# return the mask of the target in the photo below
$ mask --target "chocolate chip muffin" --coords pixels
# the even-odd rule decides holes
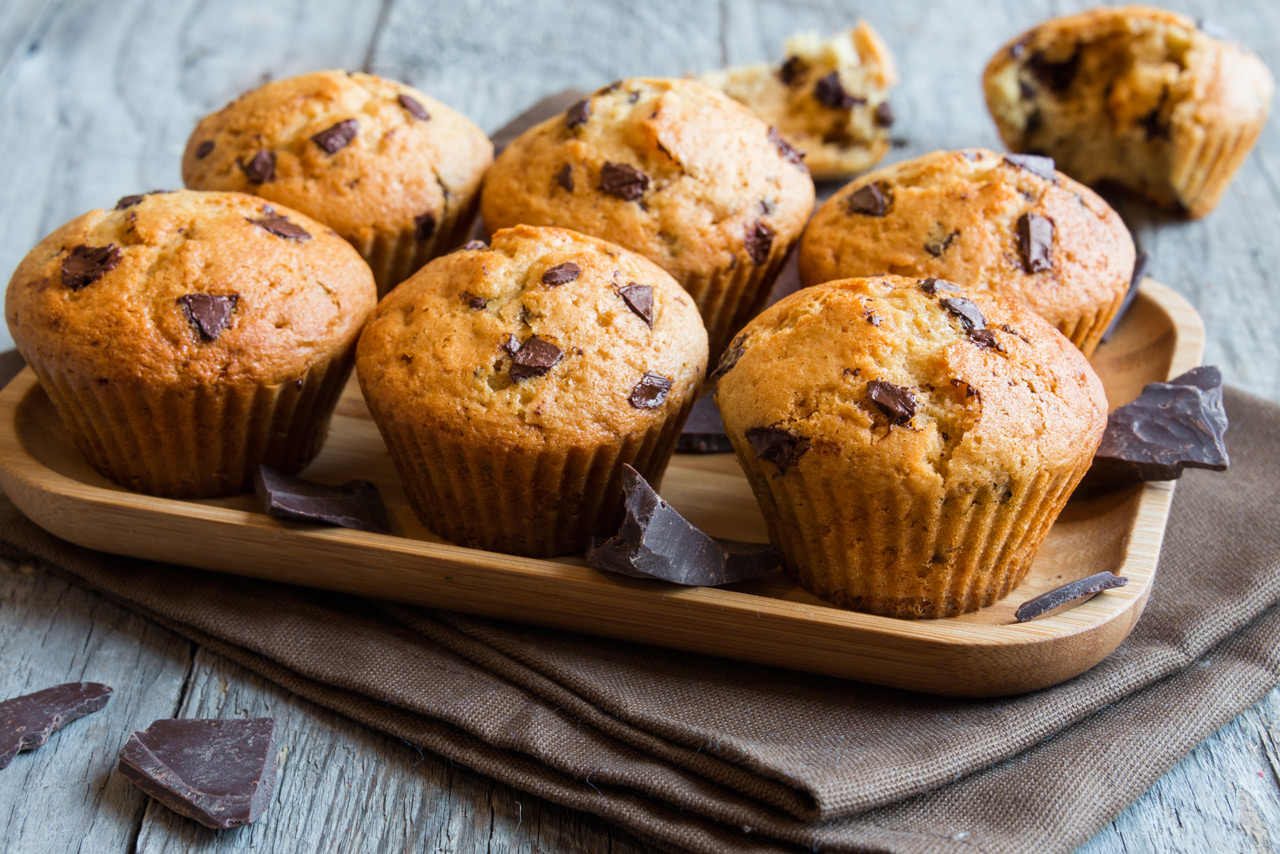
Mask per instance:
[[[1057,171],[1049,158],[1027,155],[1000,155],[977,149],[952,152],[935,152],[866,174],[842,189],[820,208],[802,238],[799,261],[802,280],[808,285],[841,278],[884,273],[950,279],[972,290],[990,290],[1021,300],[1060,330],[1087,355],[1092,353],[1122,302],[1132,276],[1135,254],[1132,238],[1119,216],[1094,192]]]
[[[768,523],[771,539],[785,554],[787,571],[810,592],[842,606],[892,617],[939,618],[972,611],[1008,594],[1025,576],[1044,537],[1088,466],[1105,428],[1107,407],[1102,385],[1082,354],[1059,332],[1019,302],[940,280],[886,276],[834,281],[797,292],[767,309],[746,327],[720,363],[716,394],[727,432]]]
[[[1014,151],[1043,153],[1055,158],[1064,172],[1090,185],[1115,183],[1154,202],[1199,218],[1214,208],[1266,122],[1273,88],[1272,76],[1258,57],[1210,26],[1178,14],[1150,7],[1101,8],[1047,21],[1007,44],[989,61],[983,79],[988,107],[1006,144]]]
[[[289,206],[324,222],[355,246],[372,268],[381,295],[430,260],[464,242],[472,226],[482,177],[492,160],[492,146],[486,135],[462,114],[408,86],[369,74],[338,71],[320,71],[265,84],[201,120],[189,138],[183,160],[183,179],[190,189],[246,191]]]
[[[633,79],[616,82],[571,107],[566,113],[529,129],[501,153],[485,181],[480,208],[489,230],[520,224],[562,226],[617,243],[650,259],[671,274],[693,296],[705,321],[713,354],[718,353],[734,331],[760,310],[783,262],[813,209],[814,187],[798,152],[748,109],[715,90],[689,79]]]
[[[584,550],[592,535],[616,530],[622,509],[621,475],[624,463],[635,467],[650,483],[661,476],[706,370],[706,334],[693,301],[665,271],[633,252],[568,230],[519,226],[494,233],[492,248],[477,242],[432,262],[382,300],[359,341],[357,368],[362,388],[417,514],[435,533],[463,546],[545,557]]]
[[[854,27],[825,41],[815,33],[797,34],[784,42],[784,62],[757,64],[704,73],[698,78],[747,106],[768,123],[777,127],[783,138],[804,152],[805,162],[816,180],[841,179],[873,167],[890,148],[889,129],[895,120],[887,91],[899,81],[891,53],[876,32],[863,20]]]
[[[127,488],[157,495],[188,498],[230,494],[246,490],[259,463],[296,473],[319,452],[332,411],[351,368],[356,338],[377,297],[370,269],[351,246],[322,224],[292,210],[240,193],[182,191],[124,197],[111,211],[94,210],[57,229],[34,248],[16,269],[6,293],[6,316],[12,336],[88,461],[104,476]]]

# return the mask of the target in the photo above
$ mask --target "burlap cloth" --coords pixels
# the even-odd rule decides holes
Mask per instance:
[[[939,698],[689,654],[111,556],[74,546],[43,532],[0,496],[0,553],[18,561],[34,560],[320,704],[553,802],[598,814],[662,848],[684,851],[1068,851],[1090,838],[1195,745],[1280,683],[1280,461],[1280,406],[1229,389],[1231,470],[1222,474],[1190,472],[1178,486],[1158,575],[1145,614],[1128,640],[1106,661],[1067,684],[1016,698],[974,701]]]

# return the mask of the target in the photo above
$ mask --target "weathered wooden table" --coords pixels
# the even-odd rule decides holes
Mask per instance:
[[[981,101],[978,79],[984,61],[1004,40],[1048,15],[1083,8],[1086,3],[898,0],[883,7],[821,0],[656,0],[624,4],[514,0],[423,4],[402,0],[365,4],[343,0],[114,0],[107,2],[4,0],[0,10],[0,150],[5,182],[0,209],[0,270],[6,274],[41,236],[75,215],[144,189],[179,186],[180,151],[197,118],[261,81],[325,67],[361,68],[405,80],[461,110],[490,131],[537,97],[570,86],[589,89],[625,75],[669,75],[778,56],[782,36],[800,29],[836,30],[864,14],[891,44],[905,79],[893,99],[903,142],[894,159],[944,147],[999,144]],[[331,714],[98,597],[31,568],[0,564],[0,698],[83,677],[116,687],[110,707],[0,773],[0,852],[227,850],[254,847],[274,851],[647,851],[647,846],[593,817],[551,805]],[[1221,364],[1229,383],[1280,401],[1280,313],[1271,305],[1280,258],[1280,138],[1273,120],[1219,209],[1202,222],[1179,222],[1135,204],[1121,208],[1142,246],[1154,254],[1153,274],[1195,302],[1208,327],[1207,362]],[[1204,742],[1082,851],[1264,851],[1280,849],[1280,689]],[[251,829],[218,835],[149,802],[112,768],[127,733],[168,716],[239,716],[276,715],[286,752],[277,805]],[[1177,0],[1171,6],[1227,27],[1280,71],[1280,3]]]

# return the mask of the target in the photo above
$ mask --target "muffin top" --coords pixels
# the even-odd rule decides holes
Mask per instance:
[[[360,72],[320,71],[270,83],[249,92],[199,122],[188,141],[182,164],[183,180],[189,188],[249,192],[308,213],[360,245],[382,232],[393,235],[412,230],[429,238],[436,224],[444,221],[448,207],[474,195],[492,158],[492,146],[485,133],[463,115],[409,86]]]
[[[1069,336],[1082,315],[1110,306],[1123,295],[1131,279],[1135,257],[1134,242],[1119,216],[1095,192],[1057,171],[1050,159],[1028,155],[999,155],[984,149],[934,152],[866,174],[840,190],[819,210],[802,238],[799,261],[802,280],[810,285],[839,278],[883,274],[944,278],[964,284],[968,290],[990,290],[1021,300]],[[1099,328],[1091,341],[1077,343],[1090,353],[1102,332]]]
[[[823,464],[823,457],[838,456],[855,464],[864,477],[892,484],[907,479],[919,492],[942,491],[960,484],[984,485],[1001,475],[1034,476],[1042,467],[1075,466],[1091,457],[1106,425],[1107,405],[1103,387],[1083,355],[1054,328],[1018,302],[939,280],[887,276],[839,280],[801,290],[767,309],[743,330],[721,361],[715,397],[734,443],[776,463],[779,475]]]
[[[6,293],[6,317],[13,337],[28,362],[55,363],[106,382],[131,380],[170,386],[244,382],[271,384],[298,379],[314,364],[335,355],[352,341],[377,300],[370,269],[350,245],[323,225],[299,213],[239,193],[180,191],[123,197],[112,211],[93,210],[60,227],[37,245],[17,267]]]
[[[520,226],[495,232],[491,248],[477,242],[433,261],[383,299],[362,334],[357,351],[357,368],[362,387],[373,408],[395,409],[398,418],[432,425],[454,437],[510,448],[534,448],[551,442],[568,447],[589,447],[648,430],[655,421],[673,416],[695,393],[706,371],[707,335],[693,301],[669,275],[643,257],[606,242],[561,229]]]
[[[683,79],[628,79],[607,86],[560,115],[528,130],[509,145],[495,161],[483,188],[481,208],[488,230],[519,224],[556,225],[608,239],[648,257],[683,283],[743,265],[762,266],[793,242],[813,209],[814,187],[798,152],[746,107],[701,83]]]

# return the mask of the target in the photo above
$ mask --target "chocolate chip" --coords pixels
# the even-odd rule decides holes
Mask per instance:
[[[1001,353],[1006,352],[1004,346],[999,340],[994,330],[987,328],[975,329],[968,332],[968,337],[976,344],[981,347],[994,350]]]
[[[205,342],[215,341],[221,333],[230,326],[232,316],[240,298],[238,294],[221,295],[200,293],[194,293],[179,297],[176,301],[181,307],[188,321]]]
[[[756,453],[756,459],[771,462],[778,468],[779,474],[785,475],[812,446],[807,438],[788,430],[776,427],[757,427],[748,429],[745,433],[745,437]]]
[[[654,303],[652,286],[632,283],[618,290],[619,295],[631,310],[652,329],[653,323],[653,311]]]
[[[113,243],[103,247],[94,247],[82,245],[75,246],[62,261],[61,269],[62,283],[71,290],[77,291],[97,281],[117,266],[122,259],[122,253]]]
[[[1022,169],[1049,181],[1056,183],[1057,179],[1055,168],[1055,163],[1052,157],[1032,154],[1007,154],[1003,156],[1004,162],[1014,167]]]
[[[260,465],[254,476],[254,490],[265,512],[274,518],[336,526],[368,532],[388,534],[392,533],[386,509],[377,486],[366,480],[353,480],[339,486],[319,484],[289,475],[270,466]]]
[[[734,368],[745,352],[745,335],[738,335],[720,356],[716,369],[707,377],[710,382],[715,383]]]
[[[274,153],[265,149],[261,149],[247,162],[240,161],[241,168],[250,183],[260,184],[272,181],[275,176],[276,157]]]
[[[1150,259],[1149,254],[1144,251],[1136,254],[1135,263],[1130,282],[1120,306],[1100,340],[1103,343],[1107,342],[1113,334],[1130,308],[1137,295],[1139,287],[1146,274]]]
[[[783,159],[807,172],[808,168],[804,161],[805,152],[796,148],[783,138],[776,127],[770,125],[766,138],[777,147]]]
[[[517,348],[513,350],[514,338],[509,339],[509,346],[505,345],[512,356],[513,362],[510,368],[510,376],[513,382],[519,382],[544,375],[563,358],[563,351],[555,344],[533,335]]]
[[[481,310],[487,307],[488,299],[473,294],[468,291],[463,291],[461,297],[473,310]]]
[[[1023,603],[1016,611],[1015,618],[1019,623],[1030,621],[1068,604],[1078,605],[1104,590],[1125,586],[1128,582],[1127,577],[1117,576],[1107,570],[1088,577],[1064,584]]]
[[[948,233],[942,223],[937,223],[928,240],[923,244],[923,248],[932,256],[939,257],[943,255],[950,246],[959,236],[959,230],[953,230]]]
[[[600,190],[628,201],[634,201],[640,198],[648,188],[650,178],[642,172],[629,165],[620,163],[607,162],[602,166]]]
[[[861,186],[848,197],[847,210],[850,214],[859,214],[877,217],[884,217],[892,207],[893,197],[891,185],[884,181],[878,181]]]
[[[591,104],[590,99],[584,99],[577,102],[566,111],[564,120],[566,128],[573,128],[586,123],[591,115]]]
[[[311,141],[328,154],[332,155],[349,145],[356,137],[358,133],[358,122],[354,119],[349,119],[337,123],[322,131],[310,137]]]
[[[488,244],[483,240],[476,239],[469,241],[461,247],[463,250],[470,251],[474,251],[488,248]]]
[[[556,180],[560,187],[567,192],[572,193],[575,187],[572,168],[570,164],[565,163],[557,174]]]
[[[270,206],[264,206],[265,215],[261,218],[255,219],[246,218],[248,222],[258,226],[272,234],[290,241],[301,242],[311,239],[312,235],[300,226],[274,211]]]
[[[755,265],[762,266],[767,263],[770,255],[775,235],[774,229],[762,221],[758,221],[747,227],[744,239],[744,247]]]
[[[787,86],[793,86],[809,67],[799,56],[792,55],[782,64],[778,71],[778,75],[780,82]]]
[[[142,202],[146,198],[146,194],[137,194],[133,195],[127,195],[119,199],[116,204],[114,210],[123,210],[136,205]]]
[[[964,297],[948,297],[940,300],[940,305],[959,318],[965,331],[969,332],[984,329],[986,325],[985,319],[977,305]]]
[[[885,101],[880,104],[876,109],[874,114],[876,122],[880,127],[889,128],[894,124],[896,118],[893,110],[889,102]]]
[[[960,286],[946,280],[930,277],[920,281],[919,286],[923,292],[930,296],[936,296],[939,291],[946,292],[959,292],[962,290]]]
[[[666,400],[672,385],[672,380],[651,372],[646,372],[632,390],[629,397],[629,402],[632,407],[638,409],[653,409],[661,407]]]
[[[1054,237],[1054,225],[1052,220],[1038,214],[1029,212],[1020,217],[1017,224],[1019,247],[1025,272],[1037,273],[1053,269],[1052,252]]]
[[[1027,61],[1026,66],[1037,80],[1043,85],[1055,92],[1062,92],[1070,87],[1078,72],[1080,61],[1080,53],[1078,49],[1067,59],[1060,62],[1050,62],[1045,59],[1043,53],[1036,52]]]
[[[863,314],[865,320],[871,325],[877,327],[881,326],[881,319],[874,311],[866,310]]]
[[[261,816],[272,802],[276,778],[277,752],[274,718],[250,719],[172,719],[155,721],[147,730],[133,733],[119,753],[119,771],[147,794],[175,812],[216,830],[248,825]]]
[[[429,113],[425,107],[416,99],[406,94],[400,94],[397,99],[400,105],[415,119],[421,121],[426,121],[431,118]]]
[[[838,109],[849,109],[856,105],[866,103],[865,99],[853,96],[845,90],[839,77],[838,72],[832,71],[820,79],[815,85],[813,92],[815,99],[820,103],[828,107]]]
[[[543,284],[554,287],[569,283],[577,279],[581,273],[581,268],[575,263],[569,261],[548,269],[544,272],[541,279]]]
[[[734,449],[726,434],[724,425],[713,395],[709,393],[704,395],[694,405],[677,440],[676,452],[704,454],[730,452]]]
[[[587,563],[599,570],[640,578],[652,578],[685,585],[714,586],[747,580],[773,570],[781,564],[781,554],[767,544],[745,543],[713,539],[670,507],[632,467],[624,466],[622,475],[625,515],[618,534],[606,540],[595,538],[586,553]]]
[[[904,425],[909,423],[916,412],[917,404],[915,399],[908,390],[888,382],[879,380],[870,380],[867,384],[868,399],[888,418],[891,425]]]
[[[430,211],[414,216],[415,230],[414,229],[415,238],[419,241],[426,241],[431,239],[435,232],[437,225],[437,220],[435,214]]]
[[[75,682],[55,686],[0,702],[0,769],[6,768],[18,753],[34,750],[44,745],[53,733],[72,721],[106,706],[113,692],[108,685],[89,682]]]
[[[215,149],[215,143],[211,140],[207,140],[199,144],[194,155],[198,159],[203,159],[209,155]]]

